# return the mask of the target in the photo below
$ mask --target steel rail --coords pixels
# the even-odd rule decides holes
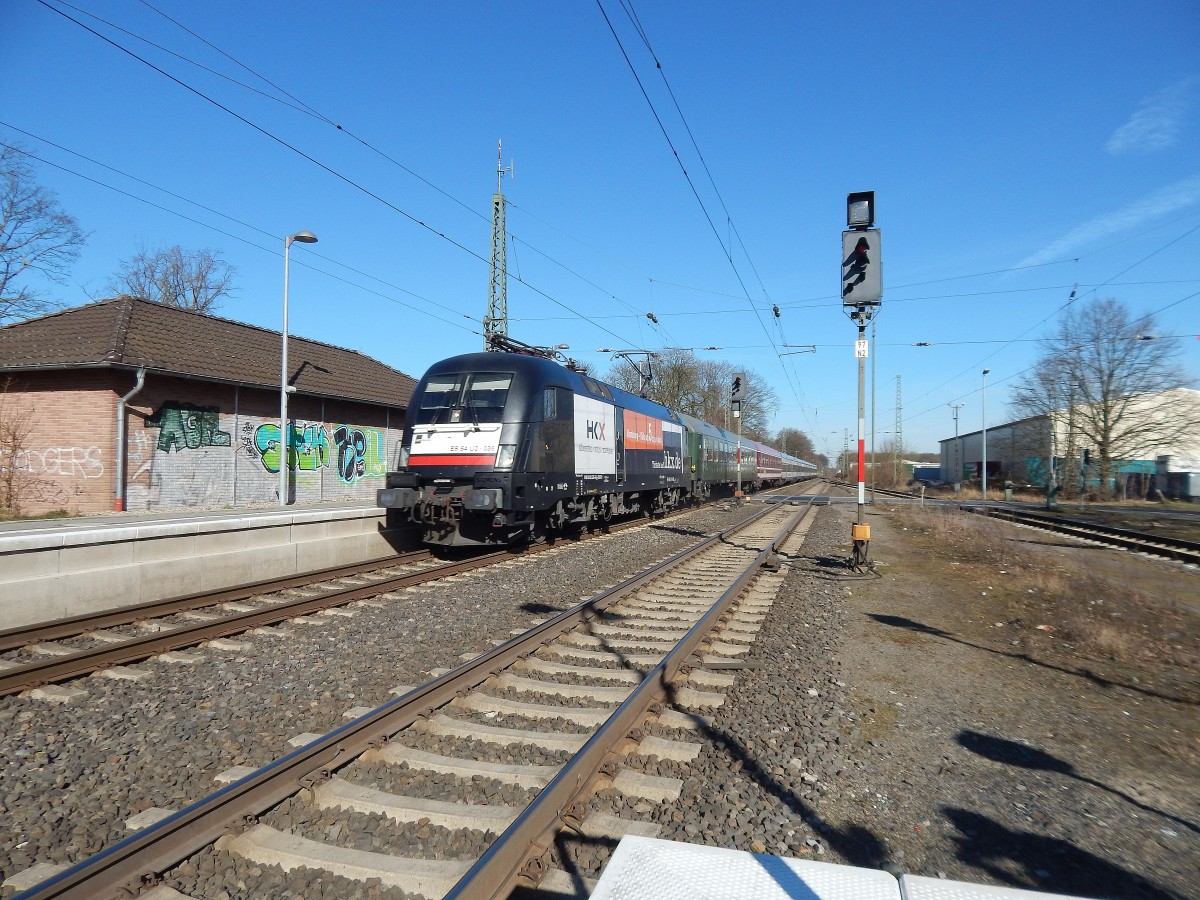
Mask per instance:
[[[115,665],[139,661],[155,655],[277,623],[281,621],[438,578],[445,577],[489,565],[499,557],[511,558],[511,554],[502,551],[401,576],[393,576],[370,584],[327,592],[315,597],[297,598],[246,612],[233,613],[213,621],[180,626],[131,638],[123,643],[101,646],[0,671],[0,697],[41,685],[78,677]]]
[[[428,551],[421,550],[316,571],[232,586],[216,590],[199,592],[60,619],[50,623],[12,628],[0,631],[0,652],[19,648],[32,643],[81,635],[89,631],[126,625],[148,618],[165,616],[226,602],[244,600],[259,594],[275,592],[320,581],[348,577],[383,567],[403,564],[429,556]]]
[[[982,506],[978,507],[966,507],[969,511],[982,513],[990,517],[1011,521],[1054,532],[1095,541],[1128,550],[1162,556],[1189,563],[1200,563],[1200,542],[1164,536],[1158,536],[1132,530],[1068,519],[1059,519],[1026,511]]]
[[[19,895],[13,900],[92,900],[96,897],[135,896],[139,890],[157,882],[161,874],[227,833],[251,826],[260,814],[303,789],[311,789],[331,777],[334,771],[370,749],[381,747],[391,737],[549,642],[598,614],[668,568],[673,567],[774,511],[768,506],[715,536],[710,536],[510,640],[354,720],[62,872]]]
[[[635,730],[644,720],[653,705],[669,698],[676,689],[676,680],[682,667],[755,578],[760,568],[775,556],[778,546],[811,509],[811,505],[793,514],[775,536],[709,610],[649,674],[531,803],[489,848],[446,896],[446,900],[501,900],[518,887],[535,887],[546,870],[542,857],[563,825],[579,831],[584,814],[577,803],[587,792],[607,761],[614,760],[621,745],[638,736]]]
[[[90,631],[133,624],[144,619],[161,617],[228,602],[235,602],[266,593],[271,593],[311,584],[315,581],[334,580],[361,574],[378,568],[405,564],[431,556],[430,551],[422,549],[347,565],[193,593],[59,619],[51,622],[0,630],[0,652],[18,649],[33,643],[83,635]],[[641,518],[612,524],[608,530],[616,531],[642,524]],[[528,548],[534,552],[547,546],[539,543]]]
[[[486,566],[497,560],[514,558],[514,551],[506,549],[475,556],[467,560],[373,582],[368,585],[327,592],[315,597],[294,599],[242,613],[231,613],[211,622],[181,625],[143,636],[131,636],[128,641],[83,650],[0,670],[0,697],[43,685],[79,677],[119,664],[140,661],[156,654],[180,649],[306,614],[390,591]],[[276,590],[309,585],[314,581],[357,574],[380,566],[361,564],[265,582],[143,605],[159,607],[158,616],[210,606],[233,599],[243,599],[263,592],[268,584]],[[519,551],[521,555],[541,552],[558,545],[546,543],[527,546]],[[637,519],[610,526],[608,530],[614,532],[641,525],[644,520]],[[416,551],[388,564],[394,564],[429,555],[426,551]],[[188,605],[176,608],[161,605],[183,601]],[[116,624],[129,624],[143,619],[144,615]],[[69,634],[82,633],[77,628]]]

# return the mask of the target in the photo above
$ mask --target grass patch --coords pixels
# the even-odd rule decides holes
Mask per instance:
[[[38,514],[20,515],[14,516],[0,511],[0,521],[50,520],[55,519],[75,517],[77,514],[68,511],[63,509],[59,509]]]
[[[911,559],[893,561],[894,571],[910,571],[917,576],[933,564],[948,568],[971,593],[988,598],[985,614],[1014,628],[1006,635],[1016,635],[1020,644],[1031,650],[1051,639],[1060,647],[1083,658],[1122,663],[1134,677],[1153,677],[1153,670],[1165,666],[1194,672],[1200,665],[1200,640],[1194,614],[1171,605],[1134,585],[1117,583],[1081,569],[1063,567],[1057,555],[1039,552],[1013,537],[1012,528],[996,520],[950,507],[890,507],[889,514],[894,526],[904,530],[917,551]]]

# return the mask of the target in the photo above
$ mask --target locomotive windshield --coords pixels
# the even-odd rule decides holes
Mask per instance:
[[[416,406],[417,417],[416,424],[449,424],[462,422],[485,423],[500,423],[512,379],[512,374],[500,373],[473,372],[430,375]]]

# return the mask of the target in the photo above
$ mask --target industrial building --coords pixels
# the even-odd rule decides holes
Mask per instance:
[[[1083,432],[1069,409],[1050,414],[1019,419],[940,441],[942,480],[948,483],[979,482],[983,471],[984,447],[986,439],[986,472],[989,485],[1000,487],[1004,482],[1045,487],[1052,465],[1057,483],[1070,489],[1099,487],[1100,471],[1095,443]],[[1191,480],[1172,476],[1200,471],[1200,392],[1186,387],[1130,398],[1120,411],[1128,425],[1114,430],[1114,464],[1107,488],[1132,496],[1159,492],[1168,496],[1188,493]]]

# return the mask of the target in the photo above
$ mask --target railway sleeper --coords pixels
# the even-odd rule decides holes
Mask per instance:
[[[339,777],[334,777],[315,788],[313,797],[315,805],[328,809],[343,809],[366,813],[378,813],[398,822],[417,822],[423,819],[434,825],[450,829],[474,829],[499,833],[509,826],[521,812],[520,807],[437,800],[393,794],[351,782]]]
[[[392,765],[406,765],[411,769],[454,776],[465,780],[480,777],[494,780],[524,788],[542,789],[562,767],[552,766],[495,763],[479,760],[451,757],[420,750],[392,742],[379,749],[369,751],[360,758],[364,763],[381,762]]]
[[[383,885],[426,896],[444,896],[470,868],[475,860],[434,860],[394,856],[387,854],[341,847],[287,833],[263,824],[256,824],[239,835],[222,837],[217,842],[217,849],[233,853],[261,865],[278,865],[288,872],[301,867],[315,868],[356,880],[378,879]]]

